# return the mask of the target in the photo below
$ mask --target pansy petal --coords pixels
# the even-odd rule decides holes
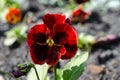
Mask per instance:
[[[64,44],[62,45],[67,44],[77,44],[77,34],[75,30],[72,26],[65,23],[58,23],[60,24],[56,24],[54,27],[54,31],[53,32],[54,38],[53,38],[56,44]]]
[[[61,59],[69,59],[75,56],[77,49],[78,49],[76,44],[72,45],[65,45],[66,51],[65,55],[63,55],[62,54]]]
[[[68,59],[72,57],[76,54],[77,49],[77,45],[78,41],[77,38],[77,34],[74,28],[68,24],[62,23],[57,24],[55,25],[53,30],[55,31],[53,31],[54,37],[55,38],[53,38],[56,44],[59,44],[64,45],[65,49],[66,47],[66,54],[63,56],[66,56],[62,58],[64,59]]]
[[[37,64],[44,64],[46,62],[47,52],[48,46],[46,45],[33,44],[32,46],[31,44],[30,51],[31,57],[34,63]]]
[[[65,21],[66,17],[65,15],[59,14],[53,14],[55,15],[56,23],[63,23]]]
[[[44,25],[45,23],[50,30],[52,34],[53,29],[53,25],[57,23],[63,23],[64,22],[66,17],[64,16],[66,15],[56,14],[46,14],[43,19]]]
[[[53,47],[49,47],[48,52],[47,60],[47,64],[52,65],[58,64],[57,63],[61,57],[61,55],[64,55],[66,51],[65,47],[63,46],[51,46]]]
[[[11,7],[9,8],[9,12],[16,14],[20,14],[21,12],[19,8]]]
[[[32,27],[28,33],[27,38],[27,42],[28,46],[29,46],[35,43],[46,43],[46,41],[48,37],[50,32],[48,28],[47,28],[45,24],[40,24],[42,25],[36,25]]]
[[[67,23],[71,25],[71,21],[70,18],[67,18],[65,21],[65,23]]]

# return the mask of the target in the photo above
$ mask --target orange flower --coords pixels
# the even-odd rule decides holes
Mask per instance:
[[[12,7],[10,8],[9,9],[7,15],[6,13],[6,18],[7,22],[12,23],[10,24],[15,24],[20,21],[21,17],[21,13],[20,9]]]

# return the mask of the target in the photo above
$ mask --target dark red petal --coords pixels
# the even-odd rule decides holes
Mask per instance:
[[[66,17],[64,16],[66,15],[56,14],[46,14],[43,19],[44,24],[46,24],[48,28],[49,28],[52,33],[53,29],[53,25],[57,23],[63,23],[64,22]]]
[[[44,64],[46,61],[47,54],[48,46],[46,45],[33,44],[32,46],[31,44],[30,51],[31,57],[34,63],[37,64]]]
[[[45,24],[40,24],[42,25],[36,25],[32,27],[28,33],[27,38],[27,42],[28,46],[29,46],[35,43],[46,43],[46,41],[48,37],[50,32],[48,28],[47,28]]]
[[[65,55],[63,55],[62,54],[61,59],[69,59],[75,56],[77,49],[78,49],[76,44],[72,45],[64,45],[66,49],[66,51]]]
[[[65,23],[67,23],[71,25],[71,21],[68,17],[65,21]]]
[[[77,8],[79,9],[74,10],[72,14],[72,17],[75,17],[81,14],[81,9]]]
[[[48,52],[47,60],[47,64],[52,65],[58,64],[57,63],[61,57],[61,55],[65,54],[66,50],[65,50],[64,46],[51,46],[53,47],[49,47]]]
[[[66,56],[61,58],[64,59],[68,59],[72,57],[76,54],[77,48],[78,39],[77,38],[77,34],[74,28],[68,24],[62,23],[60,23],[55,25],[53,31],[54,29],[53,34],[54,32],[54,38],[53,38],[55,43],[58,44],[64,45],[65,49],[66,47],[66,51],[65,55],[62,56]]]
[[[84,22],[88,17],[89,15],[90,17],[90,13],[88,13],[84,11],[82,11],[81,16],[81,21]]]
[[[56,44],[64,44],[62,45],[67,44],[77,44],[78,40],[77,42],[77,34],[75,30],[72,26],[65,23],[60,23],[55,25],[53,31],[54,29],[53,34],[54,37],[53,38]]]

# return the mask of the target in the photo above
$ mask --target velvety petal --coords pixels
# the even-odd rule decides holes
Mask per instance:
[[[56,24],[53,29],[54,38],[53,38],[55,43],[58,44],[64,45],[65,49],[66,47],[66,52],[64,56],[66,57],[62,58],[63,59],[68,59],[72,57],[76,54],[77,48],[78,39],[77,38],[77,34],[74,28],[68,24],[62,23],[58,23],[60,24]]]
[[[62,45],[67,44],[77,44],[78,40],[77,42],[77,34],[75,30],[72,26],[65,23],[60,23],[55,25],[53,31],[54,29],[53,34],[54,37],[53,38],[56,44],[64,44]]]
[[[74,10],[72,14],[72,17],[75,17],[81,14],[82,9],[78,8],[79,9]]]
[[[64,16],[66,15],[56,14],[46,14],[43,19],[44,25],[45,23],[50,30],[52,34],[53,29],[53,25],[57,23],[63,23],[64,22],[66,17]]]
[[[61,57],[61,55],[64,55],[66,51],[67,50],[63,47],[65,46],[60,46],[54,45],[56,46],[49,47],[48,52],[47,60],[47,64],[52,65],[58,64],[57,63]]]
[[[31,57],[34,63],[37,64],[44,64],[46,61],[47,54],[48,46],[46,45],[33,44],[32,46],[31,44],[30,51]]]
[[[81,16],[81,21],[84,22],[90,15],[91,14],[84,11],[82,11],[81,15],[80,18]]]
[[[77,51],[77,49],[78,49],[76,44],[72,45],[64,45],[66,49],[66,51],[65,55],[63,55],[62,54],[61,59],[69,59],[75,56],[75,55]]]
[[[45,24],[39,24],[41,25],[36,25],[32,27],[28,33],[27,38],[27,42],[28,46],[29,46],[36,43],[46,43],[46,41],[48,37],[50,32],[48,28],[47,28]]]

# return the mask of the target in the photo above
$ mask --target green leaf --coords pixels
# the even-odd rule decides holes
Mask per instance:
[[[50,79],[46,76],[47,74],[47,73],[49,66],[46,64],[42,65],[35,65],[36,68],[39,76],[40,78],[40,80],[47,80]],[[29,72],[27,76],[27,80],[37,80],[37,79],[34,69],[32,68],[30,72]]]
[[[22,26],[20,34],[22,35],[26,33],[28,26]]]
[[[69,4],[67,5],[65,5],[66,10],[73,10],[77,7],[75,6],[79,6],[73,1],[75,0],[69,0]]]
[[[83,50],[87,50],[85,49],[90,50],[91,50],[92,45],[94,44],[96,39],[95,38],[94,36],[90,35],[85,35],[85,33],[81,33],[80,35],[79,33],[78,40],[78,47]]]
[[[83,73],[86,61],[88,58],[88,52],[85,52],[81,53],[81,54],[76,56],[67,64],[65,66],[63,73],[63,80],[77,80],[82,74]]]
[[[57,80],[63,80],[62,74],[63,76],[63,70],[61,69],[57,69]]]
[[[7,46],[9,46],[13,44],[17,39],[17,37],[7,37],[4,41],[4,45]]]
[[[0,13],[4,8],[5,4],[5,0],[0,0]]]
[[[4,42],[5,47],[6,46],[10,46],[11,45],[16,41],[21,42],[25,40],[26,38],[27,32],[26,34],[27,28],[27,26],[23,25],[18,25],[20,26],[16,26],[9,31],[8,31],[5,33],[6,37],[5,41]]]
[[[26,66],[28,64],[25,64],[21,63],[16,66],[19,68]]]
[[[84,43],[86,42],[85,38],[85,34],[83,33],[81,33],[78,37],[78,46],[79,48],[83,48]]]
[[[87,42],[93,44],[95,43],[95,37],[91,35],[88,35],[85,37],[86,41]]]
[[[12,7],[10,6],[15,7],[20,7],[20,4],[14,0],[5,0],[5,7]]]
[[[26,68],[21,70],[21,72],[26,73],[28,73],[31,69],[33,67],[27,66],[26,67]]]

